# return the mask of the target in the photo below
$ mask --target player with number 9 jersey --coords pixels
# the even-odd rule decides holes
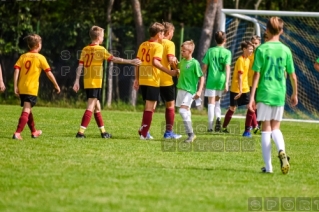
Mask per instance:
[[[37,52],[31,51],[20,56],[20,57],[14,66],[15,69],[19,69],[20,70],[19,75],[19,79],[18,84],[19,94],[26,94],[36,96],[38,95],[39,83],[39,78],[42,70],[46,71],[44,72],[48,72],[51,70],[47,61],[45,57]]]
[[[160,70],[153,65],[153,60],[155,59],[161,61],[162,59],[163,51],[163,47],[160,43],[152,41],[153,40],[149,40],[144,42],[140,45],[137,55],[137,58],[141,60],[142,64],[139,67],[139,85],[145,85],[149,86],[158,87],[160,86]]]
[[[103,65],[104,60],[111,61],[113,57],[104,47],[97,44],[91,44],[83,48],[79,62],[81,64],[83,64],[84,70],[84,80],[83,78],[84,84],[84,89],[97,88],[102,88]]]

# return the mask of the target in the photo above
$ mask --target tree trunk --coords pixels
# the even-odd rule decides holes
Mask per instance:
[[[110,107],[112,102],[113,84],[113,63],[112,60],[109,64],[108,74],[107,81],[108,79],[107,92],[107,106]],[[114,1],[115,0],[109,0],[109,2],[107,8],[107,12],[106,16],[107,20],[107,24],[108,28],[110,28],[109,33],[107,36],[109,36],[107,40],[105,41],[110,43],[109,49],[112,50],[112,35],[111,37],[112,32],[112,28],[110,27],[109,27],[111,24],[111,12],[113,7]],[[106,80],[106,77],[103,79]],[[103,94],[103,90],[105,90],[104,88],[102,91]]]
[[[138,49],[139,45],[145,40],[145,31],[143,23],[143,19],[142,17],[140,1],[138,0],[131,0],[132,7],[134,15],[134,19],[136,32],[137,41],[137,45],[136,49]],[[131,91],[130,102],[133,106],[136,106],[137,96],[137,91],[134,89],[133,88],[134,76],[131,76],[130,87]]]
[[[207,0],[205,15],[204,19],[203,28],[201,33],[200,42],[198,48],[198,54],[197,58],[201,64],[201,62],[203,57],[210,46],[211,41],[214,27],[215,20],[217,9],[220,4],[219,0]],[[203,109],[203,105],[202,105],[198,107],[199,111]],[[204,92],[202,92],[202,100],[204,97]]]

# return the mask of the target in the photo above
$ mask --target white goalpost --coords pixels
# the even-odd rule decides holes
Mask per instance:
[[[295,107],[291,107],[288,100],[286,102],[284,118],[299,121],[304,120],[309,121],[319,120],[319,72],[315,71],[313,64],[319,56],[319,35],[318,31],[319,21],[319,13],[312,12],[282,11],[254,10],[228,9],[222,9],[220,20],[221,30],[226,32],[227,36],[227,41],[226,46],[232,53],[232,69],[238,57],[241,55],[240,44],[243,40],[249,40],[254,35],[262,36],[266,28],[267,20],[272,16],[277,16],[282,18],[284,22],[284,32],[280,40],[292,50],[296,73],[298,80],[299,104]],[[229,101],[228,95],[222,99],[222,107],[228,107]],[[290,83],[287,83],[287,95],[286,100],[288,99],[292,91]]]

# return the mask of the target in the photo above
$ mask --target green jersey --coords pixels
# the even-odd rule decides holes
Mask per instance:
[[[319,58],[315,61],[318,63],[319,63]]]
[[[256,102],[261,102],[267,105],[274,106],[285,106],[286,84],[285,71],[290,74],[295,72],[291,50],[285,45],[278,41],[279,42],[267,42],[261,45],[256,49],[254,63],[252,69],[256,72],[260,72],[260,77],[257,92],[256,98]]]
[[[224,90],[225,88],[226,76],[226,71],[225,66],[231,64],[231,52],[227,49],[223,47],[219,46],[208,49],[205,55],[202,61],[202,62],[208,66],[206,82],[206,87],[207,89],[216,90]]]
[[[177,88],[183,90],[184,90],[194,95],[197,91],[197,87],[199,79],[199,78],[203,76],[203,74],[199,63],[196,59],[192,58],[193,59],[189,60],[182,59],[178,65],[178,67],[180,70],[180,75],[178,79],[178,81]]]

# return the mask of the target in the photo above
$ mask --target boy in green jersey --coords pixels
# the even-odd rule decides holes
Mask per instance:
[[[319,57],[314,64],[314,68],[318,71],[319,71]]]
[[[203,74],[199,63],[196,59],[192,58],[192,54],[194,50],[195,46],[194,42],[192,41],[185,41],[182,45],[181,53],[183,58],[178,65],[179,69],[180,69],[180,73],[177,86],[178,90],[176,101],[176,107],[180,107],[179,112],[183,120],[186,132],[188,136],[184,142],[188,143],[193,142],[196,137],[193,131],[191,117],[191,113],[190,108],[192,103],[194,99],[199,99],[203,88],[204,80]],[[200,81],[198,88],[197,87],[198,81]]]
[[[254,98],[257,85],[258,87],[256,95],[257,109],[257,120],[262,122],[262,133],[261,137],[262,143],[262,152],[265,165],[262,169],[263,172],[271,173],[273,170],[271,162],[271,137],[274,141],[278,151],[278,156],[280,160],[282,173],[287,174],[290,167],[289,162],[289,158],[286,154],[285,149],[285,144],[282,133],[280,130],[280,124],[283,115],[286,95],[286,84],[285,71],[288,73],[291,83],[293,91],[290,99],[292,107],[298,104],[297,88],[297,82],[291,50],[279,41],[279,37],[283,32],[284,21],[278,17],[271,17],[267,23],[266,33],[269,40],[265,43],[261,45],[256,49],[253,67],[254,72],[253,82],[250,101],[248,105],[248,109],[254,111],[255,109],[255,102]]]
[[[216,115],[216,119],[215,132],[219,132],[221,129],[221,116],[220,99],[223,93],[228,92],[228,87],[230,72],[231,56],[231,52],[223,46],[226,44],[226,33],[221,31],[215,32],[215,40],[218,46],[208,49],[202,61],[203,62],[202,69],[204,76],[207,71],[206,80],[206,85],[205,94],[208,98],[208,132],[213,132],[213,127],[214,115]]]

